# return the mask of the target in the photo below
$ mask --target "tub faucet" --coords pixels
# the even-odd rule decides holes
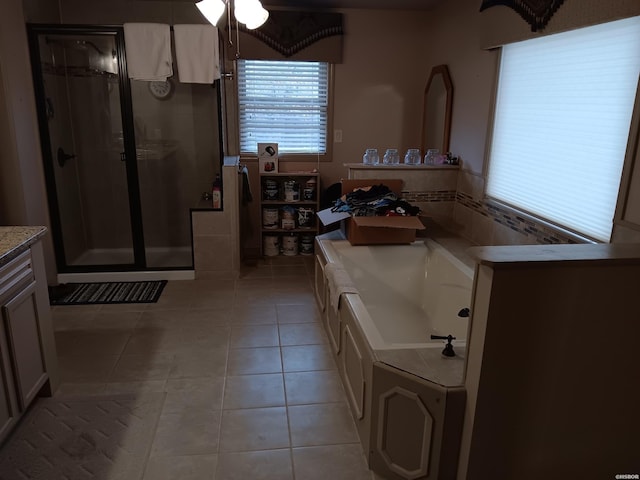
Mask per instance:
[[[447,340],[447,344],[441,354],[447,357],[451,357],[455,356],[455,352],[454,352],[452,344],[452,340],[453,340],[457,339],[451,335],[446,336],[432,335],[431,334],[431,339],[446,340]]]

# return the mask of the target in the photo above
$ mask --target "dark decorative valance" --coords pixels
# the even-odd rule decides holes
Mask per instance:
[[[259,58],[272,57],[276,54],[287,59],[303,57],[307,60],[326,61],[340,64],[342,56],[342,45],[343,25],[342,14],[338,13],[275,10],[270,12],[267,22],[256,30],[248,30],[243,24],[239,24],[238,28],[241,34],[240,41],[240,57],[245,58]],[[264,45],[269,47],[274,53],[270,54],[265,52]],[[259,41],[263,46],[257,46],[250,39]],[[232,29],[236,29],[236,24],[232,23]]]
[[[499,5],[508,6],[517,12],[531,26],[531,30],[535,32],[544,28],[550,19],[565,0],[483,0],[480,10],[481,12],[488,8]]]

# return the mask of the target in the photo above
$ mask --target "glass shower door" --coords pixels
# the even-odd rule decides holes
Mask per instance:
[[[117,32],[93,33],[60,33],[53,31],[32,32],[31,42],[37,44],[41,91],[39,111],[53,232],[59,269],[69,271],[94,266],[111,266],[115,269],[144,263],[144,248],[134,249],[136,234],[132,217],[136,214],[131,202],[132,192],[132,168],[135,177],[135,160],[128,166],[126,150],[136,149],[132,139],[128,141],[123,123],[118,40]]]

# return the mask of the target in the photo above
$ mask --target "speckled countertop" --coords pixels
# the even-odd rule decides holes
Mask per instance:
[[[0,226],[0,266],[4,265],[24,251],[31,245],[43,237],[47,230],[45,226]]]

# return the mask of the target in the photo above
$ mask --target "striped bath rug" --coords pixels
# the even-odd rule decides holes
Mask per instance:
[[[109,282],[66,284],[51,288],[49,292],[51,305],[76,305],[99,304],[148,303],[155,303],[159,298],[168,280],[154,281],[118,282]]]

